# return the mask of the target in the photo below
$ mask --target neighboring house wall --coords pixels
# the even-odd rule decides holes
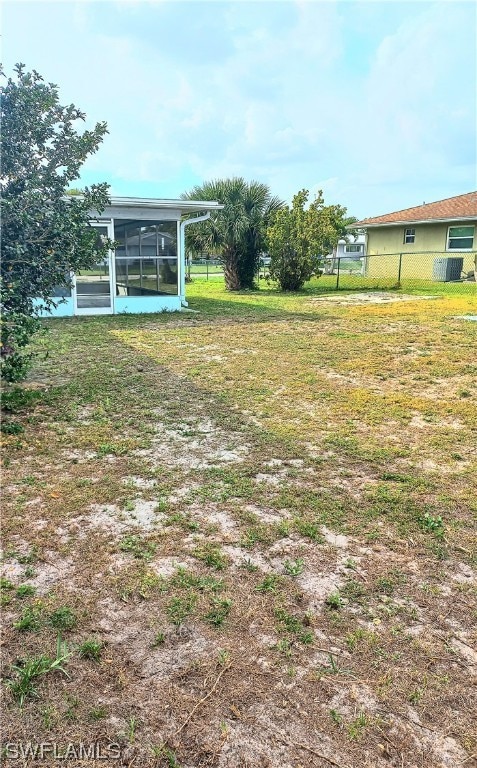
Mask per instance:
[[[332,253],[327,254],[324,258],[324,270],[325,274],[334,274],[338,267],[338,259],[340,259],[340,267],[346,269],[351,262],[361,262],[361,266],[358,271],[363,275],[365,264],[364,257],[366,254],[366,234],[358,234],[355,239],[350,239],[349,242],[344,239],[339,240],[337,246],[335,246]]]
[[[351,259],[358,259],[366,255],[366,236],[361,234],[354,240],[347,242],[339,241],[336,248],[336,257]]]
[[[370,277],[382,278],[397,275],[399,259],[399,254],[403,253],[402,266],[402,277],[411,277],[429,279],[433,277],[434,259],[453,255],[463,257],[464,261],[463,268],[465,272],[475,269],[475,253],[453,249],[447,250],[448,232],[449,226],[474,226],[474,236],[473,251],[477,250],[477,220],[461,221],[440,223],[396,225],[368,228],[367,235],[367,255],[376,257],[367,259],[367,267],[366,274]],[[404,243],[406,229],[415,229],[414,243]],[[377,254],[384,256],[381,260]]]

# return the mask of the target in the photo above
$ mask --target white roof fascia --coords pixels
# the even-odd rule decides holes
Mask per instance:
[[[133,197],[123,197],[111,196],[105,208],[120,207],[153,208],[181,210],[183,212],[214,211],[222,210],[225,206],[215,201],[204,201],[171,199],[141,198]],[[67,200],[76,197],[80,199],[84,199],[82,195],[72,196],[66,195],[63,199]]]
[[[111,196],[109,206],[118,206],[148,208],[178,209],[189,212],[208,210],[212,211],[223,209],[223,205],[215,201],[202,201],[190,200],[168,199],[140,198],[132,197],[119,197]]]

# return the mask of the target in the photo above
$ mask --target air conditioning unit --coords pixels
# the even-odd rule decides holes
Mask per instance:
[[[435,281],[444,282],[459,281],[461,278],[461,274],[463,269],[464,257],[446,257],[444,258],[436,258],[433,263],[433,278]]]

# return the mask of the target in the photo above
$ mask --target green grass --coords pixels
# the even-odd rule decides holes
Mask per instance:
[[[326,754],[342,765],[384,760],[380,743],[389,746],[391,760],[412,764],[418,733],[404,714],[410,703],[419,708],[420,724],[444,739],[451,721],[460,761],[476,752],[466,649],[474,616],[475,520],[477,509],[473,463],[477,416],[471,401],[477,386],[477,326],[452,319],[475,310],[475,295],[468,286],[426,286],[438,299],[360,306],[315,300],[333,294],[324,280],[312,281],[301,294],[280,294],[273,287],[227,295],[220,281],[195,281],[186,287],[193,313],[80,318],[47,321],[48,332],[36,340],[37,357],[28,386],[38,387],[33,398],[20,390],[7,392],[6,406],[24,431],[1,436],[4,447],[2,599],[8,617],[5,638],[8,740],[28,732],[45,741],[67,731],[87,744],[98,727],[128,745],[128,759],[138,765],[220,763],[254,743],[274,755],[276,732],[249,718],[251,681],[255,711],[266,713],[272,727],[294,734],[293,743],[281,745],[284,761],[297,766],[309,757],[298,744],[321,751],[313,732],[326,736]],[[53,641],[67,632],[76,651],[67,668],[72,679],[54,671]],[[130,515],[141,503],[161,515],[145,523]],[[362,707],[362,695],[379,702],[379,719]],[[329,702],[336,691],[351,705],[347,709]]]
[[[40,607],[34,606],[27,606],[22,612],[19,618],[13,623],[14,628],[22,632],[38,631],[41,627],[43,623],[42,611]]]
[[[227,559],[223,552],[221,552],[220,548],[210,543],[207,543],[194,549],[193,556],[199,560],[203,561],[207,566],[216,570],[224,570],[227,566]]]
[[[171,579],[171,585],[174,586],[187,589],[191,588],[207,592],[217,592],[224,588],[224,581],[211,576],[200,576],[190,571],[183,567],[179,567]]]
[[[220,281],[196,280],[187,286],[187,299],[192,307],[213,314],[220,312],[230,313],[245,312],[252,306],[260,313],[267,310],[282,309],[286,311],[303,303],[303,298],[324,295],[344,295],[348,292],[382,290],[414,295],[435,295],[453,297],[477,297],[477,283],[445,283],[415,278],[402,279],[400,288],[396,288],[396,278],[384,279],[377,279],[341,274],[339,284],[339,291],[335,292],[336,282],[336,274],[313,279],[305,285],[303,290],[297,294],[282,294],[272,285],[268,286],[261,281],[259,291],[246,291],[235,294],[226,294]]]
[[[77,624],[77,617],[70,607],[66,606],[61,606],[51,613],[48,620],[50,625],[56,630],[60,632],[64,632],[75,628]]]
[[[32,585],[24,584],[19,586],[16,590],[16,597],[22,599],[33,596],[36,592],[36,588]]]
[[[278,632],[285,633],[294,639],[305,645],[309,645],[313,644],[314,636],[312,631],[308,627],[310,620],[308,615],[300,616],[293,615],[281,608],[275,609],[275,616],[278,622],[277,628]]]
[[[304,568],[304,563],[303,558],[298,558],[294,561],[285,560],[284,565],[284,569],[287,575],[293,577],[297,577],[303,572]]]
[[[269,592],[276,593],[279,587],[280,581],[280,577],[276,574],[269,574],[255,587],[256,591],[261,592]]]
[[[172,598],[169,602],[166,609],[170,621],[177,626],[180,626],[185,620],[188,617],[193,613],[197,602],[197,594],[190,592],[184,596],[176,597]]]
[[[340,610],[344,604],[343,600],[339,591],[330,593],[325,600],[325,604],[329,609],[336,610]]]
[[[146,540],[142,535],[131,534],[123,537],[120,543],[119,547],[121,551],[131,554],[135,559],[148,561],[152,559],[156,551],[157,546],[154,542]]]
[[[218,277],[223,277],[223,266],[219,265],[196,264],[192,264],[190,270],[190,275],[193,280],[198,279],[206,279],[207,273],[211,278],[211,276]]]
[[[103,649],[103,643],[95,638],[83,641],[78,647],[78,652],[80,657],[91,660],[95,661],[99,661],[101,657]]]
[[[11,667],[6,684],[13,697],[22,708],[28,698],[38,697],[37,681],[46,675],[55,672],[68,676],[64,666],[71,656],[71,652],[67,648],[66,644],[58,638],[55,658],[47,655],[40,655],[33,657],[28,657],[19,661]]]
[[[217,628],[223,625],[230,612],[232,604],[232,600],[226,599],[212,598],[210,602],[210,610],[205,615],[205,620],[213,626]]]

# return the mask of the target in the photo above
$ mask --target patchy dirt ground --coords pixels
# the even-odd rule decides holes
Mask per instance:
[[[13,755],[19,744],[101,745],[104,766],[246,767],[437,768],[476,765],[476,570],[475,547],[477,411],[475,405],[477,328],[452,318],[474,310],[473,297],[341,306],[304,297],[239,296],[230,299],[218,293],[191,301],[200,314],[181,318],[121,317],[54,321],[41,344],[49,349],[48,360],[39,358],[26,390],[4,396],[5,420],[24,429],[4,437],[3,556],[2,560],[4,736],[5,765],[58,765],[47,753],[42,761]],[[99,763],[84,753],[73,764],[90,767]],[[53,667],[58,648],[64,672]]]
[[[311,301],[322,301],[346,305],[355,305],[378,304],[410,301],[414,302],[420,300],[428,301],[440,297],[427,295],[423,296],[394,292],[379,291],[365,292],[360,292],[353,294],[347,294],[343,295],[339,293],[318,297],[314,297]]]

